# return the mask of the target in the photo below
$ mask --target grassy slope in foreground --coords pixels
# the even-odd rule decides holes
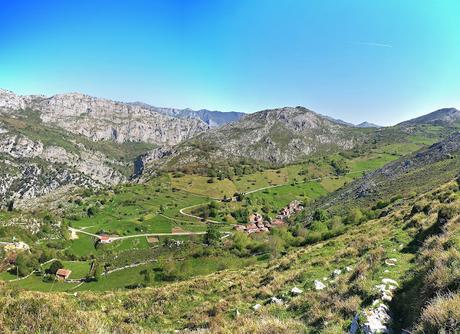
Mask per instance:
[[[160,332],[185,328],[209,328],[213,332],[265,333],[282,331],[289,333],[309,332],[338,333],[347,331],[355,314],[361,310],[371,308],[371,302],[380,295],[376,286],[384,277],[396,280],[400,287],[394,294],[398,305],[391,307],[397,312],[394,326],[414,327],[416,333],[428,329],[432,332],[438,332],[446,325],[442,320],[447,318],[454,299],[458,297],[454,283],[459,274],[453,266],[460,260],[459,228],[456,222],[460,204],[458,184],[449,183],[437,189],[393,204],[386,216],[360,225],[350,226],[347,232],[333,239],[295,250],[266,264],[252,266],[235,271],[228,270],[161,287],[129,292],[107,293],[81,293],[76,296],[61,294],[53,295],[4,289],[0,298],[0,324],[6,330],[21,332],[46,330],[87,331],[98,329],[103,332]],[[322,280],[328,287],[318,292],[312,287],[315,279]],[[439,217],[447,210],[451,213],[440,230]],[[284,305],[269,304],[272,295],[284,299]],[[305,291],[300,296],[292,296],[289,291],[295,286]],[[413,208],[420,203],[429,203],[429,210],[419,211]],[[444,297],[435,297],[433,291],[449,291],[453,294]],[[433,284],[431,292],[415,282],[426,282]],[[450,273],[442,280],[435,280],[433,274]],[[396,259],[396,266],[389,266],[384,263],[389,258]],[[344,272],[334,279],[331,273],[337,268]],[[256,302],[264,306],[257,312],[251,308]],[[432,300],[428,309],[421,308]],[[435,322],[435,314],[442,318]],[[344,269],[348,266],[353,269],[349,272]],[[416,293],[421,288],[421,294]]]

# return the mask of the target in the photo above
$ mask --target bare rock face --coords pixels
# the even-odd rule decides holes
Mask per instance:
[[[21,135],[6,134],[0,135],[0,165],[2,169],[0,176],[0,206],[4,205],[8,199],[25,200],[47,194],[65,185],[74,185],[96,187],[103,185],[111,185],[126,181],[125,177],[112,167],[117,163],[109,159],[99,152],[95,152],[82,147],[78,153],[72,153],[59,146],[45,146],[42,142],[33,140]]]
[[[18,96],[12,92],[4,89],[0,89],[0,109],[6,112],[15,111],[15,110],[24,109],[26,106],[25,100],[22,97]]]
[[[158,159],[167,154],[169,148],[208,129],[209,125],[197,118],[180,118],[162,114],[144,106],[101,99],[78,93],[64,94],[48,97],[37,95],[19,96],[10,91],[0,89],[0,206],[5,204],[9,199],[24,200],[45,195],[65,186],[71,185],[97,187],[104,185],[112,185],[128,181],[130,171],[142,172],[144,160]],[[130,151],[131,146],[147,150],[156,147],[153,152],[135,160]],[[131,156],[127,160],[119,152]],[[118,145],[129,142],[130,146]],[[113,142],[107,145],[104,141]],[[96,143],[91,144],[88,139]]]
[[[130,141],[151,143],[159,145],[175,145],[182,141],[208,129],[208,125],[197,119],[181,119],[168,116],[146,109],[141,106],[117,102],[109,100],[96,98],[76,93],[57,95],[33,104],[34,108],[41,111],[41,118],[43,122],[52,124],[71,132],[85,136],[93,140],[112,140],[120,143]]]
[[[301,107],[291,108],[282,108],[262,111],[244,116],[240,120],[206,132],[185,143],[178,148],[179,160],[185,164],[207,155],[194,151],[195,147],[204,147],[213,159],[220,160],[235,157],[242,157],[278,163],[287,163],[300,160],[313,153],[320,151],[324,152],[337,150],[350,149],[359,143],[360,139],[351,132],[352,127],[334,121]]]

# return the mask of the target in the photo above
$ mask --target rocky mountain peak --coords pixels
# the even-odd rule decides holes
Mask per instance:
[[[24,109],[26,105],[24,99],[20,96],[18,96],[12,92],[8,90],[0,88],[0,111],[2,111],[6,112],[20,109]]]
[[[443,108],[422,116],[403,122],[397,125],[406,126],[412,126],[422,124],[445,125],[450,125],[454,123],[460,122],[460,111],[457,109],[452,107],[450,108]]]
[[[363,128],[379,128],[382,127],[376,124],[365,121],[364,122],[357,124],[356,127]]]

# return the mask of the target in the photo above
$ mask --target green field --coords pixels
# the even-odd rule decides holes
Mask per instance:
[[[238,220],[232,217],[236,211],[262,212],[273,219],[281,208],[296,199],[307,204],[334,191],[362,175],[400,157],[403,153],[417,149],[421,143],[409,143],[409,146],[390,144],[360,155],[345,158],[339,155],[313,159],[306,162],[282,167],[278,169],[268,169],[221,180],[200,175],[184,175],[167,173],[143,183],[121,185],[116,187],[82,195],[71,195],[63,218],[66,225],[95,234],[105,233],[118,236],[132,236],[153,233],[192,232],[205,232],[208,226],[200,220],[182,215],[179,211],[184,208],[186,213],[201,215],[200,210],[208,206],[213,198],[231,197],[237,192],[258,191],[244,195],[244,199],[239,202],[218,202],[216,215],[208,218],[229,224],[218,225],[219,232],[232,231],[232,224]],[[108,245],[98,246],[94,237],[78,232],[76,239],[62,239],[57,247],[54,256],[60,259],[65,268],[72,270],[71,278],[78,279],[87,276],[92,259],[105,263],[110,262],[112,269],[160,256],[165,264],[175,251],[163,246],[170,239],[187,242],[191,240],[196,245],[202,244],[203,236],[157,236],[158,241],[150,245],[145,235],[115,241]],[[180,260],[177,264],[183,275],[180,279],[209,274],[218,270],[238,268],[252,262],[254,258],[243,258],[228,254],[221,256],[201,255],[195,258],[188,254],[175,256]],[[151,286],[165,284],[156,273],[148,283],[140,272],[147,268],[159,270],[162,264],[151,263],[146,265],[114,272],[95,281],[83,284],[78,290],[94,290],[123,289],[141,284]],[[72,289],[73,285],[60,282],[48,283],[42,281],[42,277],[34,275],[26,279],[9,283],[28,289],[46,291],[52,290],[61,291]],[[338,175],[331,163],[332,160],[343,160],[347,169],[346,173]],[[2,280],[15,279],[14,275],[5,272],[0,274]],[[256,237],[254,241],[262,249],[262,253],[267,251]],[[36,243],[46,249],[47,241]]]

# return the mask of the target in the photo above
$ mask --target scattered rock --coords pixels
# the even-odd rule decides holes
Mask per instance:
[[[388,311],[388,307],[382,303],[376,308],[369,311],[365,312],[366,320],[364,324],[362,325],[362,329],[363,333],[367,334],[382,333],[389,333],[389,329],[388,326],[391,321],[391,318]]]
[[[263,306],[260,304],[256,304],[252,307],[253,309],[253,310],[257,311]]]
[[[395,280],[388,278],[384,278],[383,280],[382,278],[382,283],[383,283],[387,285],[394,285],[398,287],[399,287],[399,285]]]
[[[389,258],[391,259],[386,259],[385,262],[386,265],[391,266],[395,266],[397,261],[397,259],[393,258]]]
[[[322,281],[316,280],[314,282],[314,286],[316,290],[321,290],[327,287],[326,286],[326,285],[321,282]]]
[[[283,300],[279,298],[275,297],[271,297],[270,302],[274,304],[281,305],[283,304]]]
[[[348,272],[351,272],[352,270],[353,269],[349,266],[348,266],[344,269]]]
[[[342,274],[342,270],[338,269],[336,269],[332,272],[332,276],[335,277],[336,277]]]
[[[292,294],[294,295],[298,295],[303,293],[303,290],[300,289],[296,287],[294,287],[291,291]]]
[[[385,291],[382,295],[382,299],[383,301],[387,301],[387,302],[391,301],[393,297],[391,291]]]

